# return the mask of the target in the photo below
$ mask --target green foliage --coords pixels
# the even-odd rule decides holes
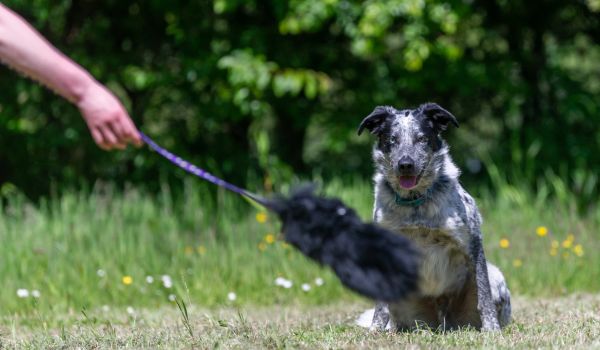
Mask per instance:
[[[330,78],[325,74],[305,69],[294,69],[290,68],[280,69],[275,62],[267,62],[264,57],[254,55],[248,51],[235,51],[219,60],[218,67],[228,71],[228,82],[237,90],[232,100],[241,110],[242,114],[252,114],[258,118],[266,115],[270,110],[269,105],[260,100],[265,94],[272,93],[275,97],[280,98],[286,95],[295,97],[301,94],[308,99],[314,99],[318,95],[327,93],[331,85]]]
[[[448,133],[461,169],[479,159],[490,159],[510,173],[508,182],[537,188],[539,178],[554,173],[579,195],[582,207],[588,207],[598,193],[595,165],[600,163],[600,116],[600,63],[598,1],[566,2],[555,0],[539,2],[406,0],[241,1],[237,0],[148,2],[124,1],[89,2],[12,0],[5,3],[31,21],[50,41],[89,70],[121,97],[140,128],[174,151],[232,181],[242,184],[289,182],[292,174],[334,176],[370,173],[368,137],[354,137],[355,125],[376,105],[413,106],[426,101],[437,101],[458,116],[462,128]],[[157,191],[160,182],[176,183],[181,174],[148,152],[133,150],[109,155],[96,149],[76,109],[43,88],[0,67],[0,183],[11,182],[32,197],[48,193],[52,188],[102,180],[141,183]],[[483,183],[490,179],[484,170],[465,173],[465,181]]]

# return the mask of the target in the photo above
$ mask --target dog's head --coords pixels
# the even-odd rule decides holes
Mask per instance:
[[[399,110],[389,106],[379,106],[362,121],[358,129],[359,136],[365,128],[378,137],[378,141],[375,147],[373,155],[377,171],[382,174],[395,191],[405,194],[411,191],[421,192],[427,189],[434,182],[443,166],[445,156],[448,148],[440,135],[452,124],[458,127],[457,119],[449,112],[435,103],[426,103],[415,109],[409,109]]]

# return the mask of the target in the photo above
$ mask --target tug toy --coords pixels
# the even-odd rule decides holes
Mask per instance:
[[[152,149],[178,167],[202,179],[245,197],[277,214],[282,222],[282,229],[285,240],[307,256],[320,264],[329,266],[347,288],[372,299],[389,302],[401,299],[416,289],[418,277],[418,253],[412,244],[406,239],[372,223],[363,223],[354,210],[348,207],[340,199],[317,196],[311,186],[306,186],[296,190],[288,197],[281,196],[271,199],[266,199],[245,189],[238,187],[223,180],[171,153],[157,144],[145,134],[140,133],[142,139]]]

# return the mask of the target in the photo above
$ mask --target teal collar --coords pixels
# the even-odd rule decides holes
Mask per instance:
[[[392,191],[395,195],[395,203],[400,206],[418,207],[424,203],[425,201],[431,197],[433,186],[429,188],[426,192],[426,193],[419,197],[414,199],[403,198],[395,191],[394,191],[392,187],[388,185]]]

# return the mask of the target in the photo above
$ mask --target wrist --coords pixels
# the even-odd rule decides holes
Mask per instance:
[[[65,66],[64,73],[65,93],[64,97],[74,104],[79,105],[80,103],[88,93],[98,85],[97,81],[86,71],[76,64],[69,64]]]

